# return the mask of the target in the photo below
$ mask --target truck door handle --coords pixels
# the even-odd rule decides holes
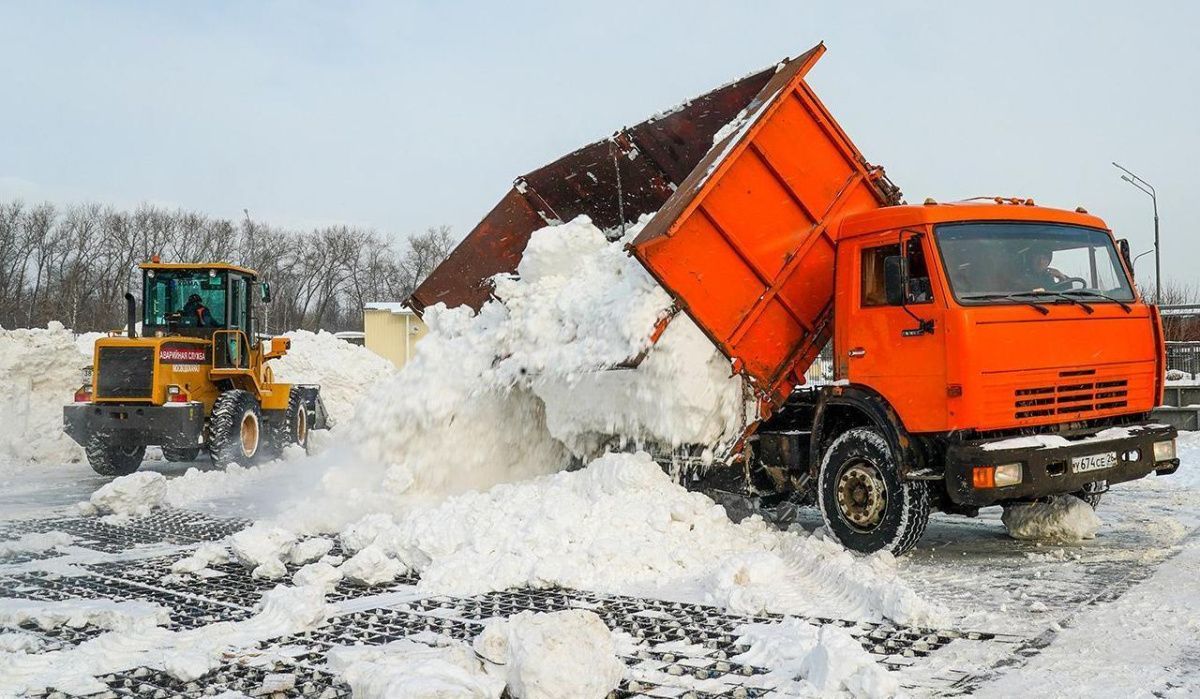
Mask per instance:
[[[861,347],[857,347],[849,350],[847,354],[849,358],[861,358],[866,356],[866,350]]]

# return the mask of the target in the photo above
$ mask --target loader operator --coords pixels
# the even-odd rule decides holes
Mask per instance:
[[[196,327],[216,327],[219,325],[213,317],[210,311],[204,304],[201,298],[198,294],[193,293],[189,297],[181,313],[183,324]]]

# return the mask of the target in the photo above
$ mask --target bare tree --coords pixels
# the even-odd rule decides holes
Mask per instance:
[[[137,264],[159,254],[164,260],[234,262],[257,270],[273,287],[274,302],[264,310],[263,328],[276,332],[294,328],[339,330],[361,328],[363,304],[371,301],[404,299],[447,255],[454,243],[448,226],[433,227],[398,243],[374,230],[344,226],[329,226],[307,231],[284,230],[248,218],[236,222],[193,212],[143,205],[129,212],[93,204],[65,207],[0,201],[0,327],[39,326],[57,318],[78,331],[116,329],[124,323],[122,294],[141,283]]]

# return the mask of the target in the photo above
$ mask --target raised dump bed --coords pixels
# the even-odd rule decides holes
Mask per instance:
[[[803,55],[782,64],[719,143],[715,144],[631,245],[633,253],[685,311],[770,403],[779,404],[794,389],[831,335],[836,221],[842,216],[898,203],[900,193],[887,181],[881,169],[869,165],[803,79],[825,50],[821,44]]]

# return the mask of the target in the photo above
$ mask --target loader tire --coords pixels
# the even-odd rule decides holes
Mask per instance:
[[[94,434],[89,437],[85,446],[85,452],[89,463],[95,472],[101,475],[114,477],[127,475],[136,471],[143,461],[146,449],[145,445],[111,444],[105,434]]]
[[[222,466],[234,463],[245,466],[252,464],[260,454],[265,441],[264,426],[260,407],[254,396],[246,391],[236,389],[223,392],[217,397],[206,425],[206,441],[210,455],[215,463]]]
[[[836,438],[826,451],[819,468],[817,488],[819,508],[826,526],[838,541],[851,550],[869,554],[883,549],[899,556],[912,549],[925,531],[931,511],[931,499],[927,483],[919,481],[903,481],[899,475],[898,462],[884,435],[874,427],[861,427],[849,430]]]
[[[170,462],[189,462],[194,461],[198,458],[200,451],[200,447],[180,448],[173,448],[163,446],[162,450],[164,458]]]
[[[272,456],[278,457],[287,446],[295,445],[307,450],[309,432],[312,420],[303,392],[296,388],[291,388],[287,409],[281,414],[280,418],[271,420],[268,426],[268,444]]]

